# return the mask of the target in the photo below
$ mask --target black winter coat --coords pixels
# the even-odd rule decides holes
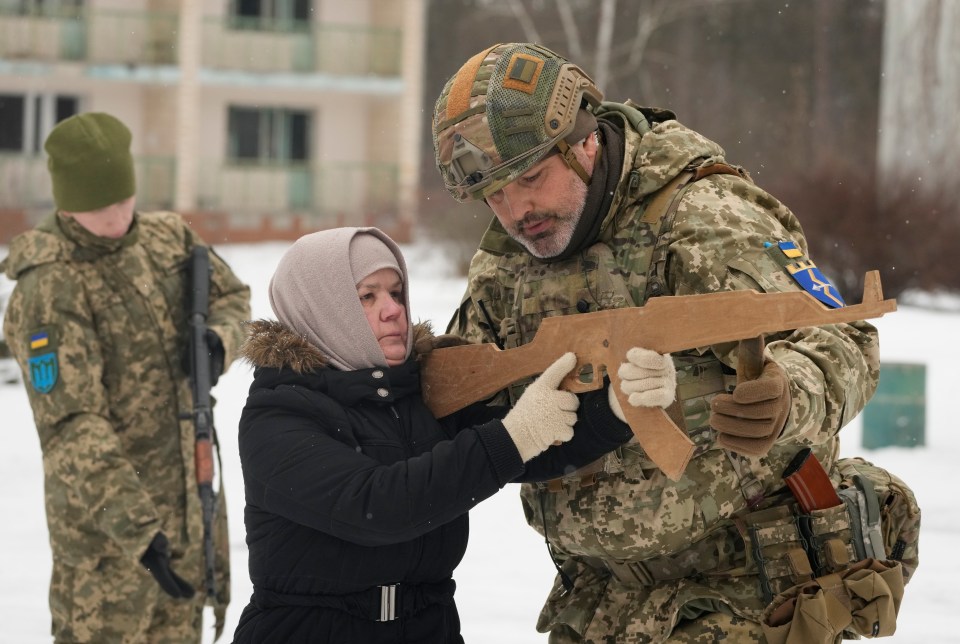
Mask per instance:
[[[435,419],[420,398],[418,363],[414,359],[398,367],[342,372],[327,366],[317,350],[277,322],[256,322],[242,354],[257,366],[239,427],[239,444],[246,496],[245,520],[253,596],[240,619],[234,642],[460,642],[459,619],[454,602],[452,572],[464,556],[468,535],[468,510],[514,479],[547,479],[589,462],[629,439],[629,428],[612,417],[604,395],[582,405],[575,439],[529,462],[527,470],[499,417],[507,410],[478,404],[441,420]],[[393,621],[388,604],[392,592],[396,602]]]

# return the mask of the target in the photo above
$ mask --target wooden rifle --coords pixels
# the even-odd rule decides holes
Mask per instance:
[[[492,343],[464,345],[434,350],[425,356],[421,371],[423,399],[437,417],[445,416],[474,402],[485,400],[512,384],[541,373],[564,352],[574,351],[578,364],[564,380],[560,388],[579,393],[603,387],[603,372],[607,374],[629,424],[648,457],[672,480],[680,479],[695,449],[687,434],[675,425],[662,408],[632,407],[621,390],[617,371],[629,348],[639,346],[665,354],[741,340],[738,362],[756,373],[758,361],[762,364],[763,335],[806,327],[853,322],[878,317],[896,310],[896,300],[884,300],[878,270],[865,274],[862,303],[832,310],[804,291],[764,293],[748,290],[652,298],[643,306],[545,318],[531,341],[520,347],[502,350]]]

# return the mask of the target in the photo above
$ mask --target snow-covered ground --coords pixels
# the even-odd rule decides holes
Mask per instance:
[[[915,491],[923,511],[921,564],[903,599],[897,634],[886,642],[934,644],[960,641],[960,633],[951,618],[960,605],[953,592],[960,577],[960,562],[955,545],[960,529],[955,490],[960,489],[960,480],[951,479],[960,459],[960,431],[953,402],[960,386],[956,371],[960,361],[960,345],[951,339],[960,329],[960,314],[905,307],[875,322],[880,329],[883,361],[926,364],[927,423],[925,447],[864,450],[861,446],[861,421],[857,419],[843,431],[843,455],[861,455],[901,476]],[[555,573],[541,539],[524,521],[516,487],[511,485],[471,512],[471,536],[466,558],[455,573],[464,638],[469,643],[527,644],[547,641],[533,629],[537,616]],[[46,591],[50,572],[50,556],[43,506],[41,455],[26,396],[21,385],[0,385],[0,411],[3,415],[0,456],[0,510],[4,517],[0,531],[0,644],[32,644],[50,641]],[[242,519],[243,493],[235,430],[251,377],[248,367],[234,365],[216,386],[216,424],[220,435],[231,527],[234,599],[227,616],[227,633],[222,641],[230,641],[237,619],[252,590],[246,572],[246,552]],[[463,291],[464,279],[451,276],[440,252],[423,244],[403,248],[411,271],[411,306],[414,319],[433,321],[436,330],[443,330]],[[286,244],[268,243],[222,247],[217,249],[252,288],[254,317],[272,317],[266,295],[267,283]]]

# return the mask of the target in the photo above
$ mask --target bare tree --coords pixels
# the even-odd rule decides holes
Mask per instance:
[[[632,0],[622,3],[615,0],[478,0],[478,4],[488,16],[509,15],[516,20],[527,42],[563,42],[561,53],[582,66],[591,74],[599,87],[605,88],[622,79],[629,78],[635,81],[655,32],[699,10],[745,0]]]

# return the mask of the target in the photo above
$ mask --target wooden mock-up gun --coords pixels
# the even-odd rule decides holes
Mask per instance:
[[[503,351],[492,343],[465,345],[434,350],[425,356],[421,371],[423,400],[437,417],[445,416],[474,402],[485,400],[516,382],[543,372],[564,352],[574,351],[578,363],[562,383],[560,388],[577,393],[602,388],[605,371],[630,426],[647,455],[672,481],[680,479],[695,449],[687,434],[673,423],[662,408],[632,407],[621,390],[617,371],[628,350],[636,345],[665,354],[741,340],[738,362],[755,372],[757,361],[762,361],[763,335],[806,327],[852,322],[873,318],[896,310],[896,300],[884,300],[878,270],[865,274],[862,303],[831,310],[805,291],[761,293],[751,290],[650,298],[644,306],[545,318],[530,343]],[[592,368],[592,379],[581,378]]]

